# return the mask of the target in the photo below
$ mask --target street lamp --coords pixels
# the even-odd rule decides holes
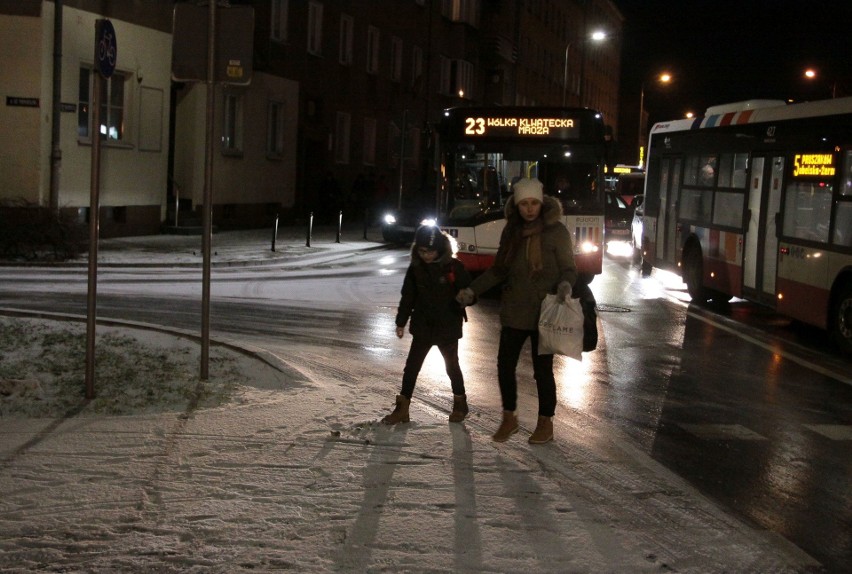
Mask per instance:
[[[644,117],[644,106],[645,80],[643,80],[640,87],[640,95],[639,116],[637,122],[638,126],[637,145],[637,164],[641,166],[642,162],[642,154],[641,154]],[[655,81],[659,83],[666,84],[670,83],[673,80],[671,74],[664,72],[655,77]]]
[[[814,69],[810,68],[805,70],[804,75],[808,80],[814,80],[818,75]],[[836,98],[836,94],[837,82],[833,81],[831,89],[831,97],[832,99]]]
[[[566,106],[566,97],[568,73],[569,52],[573,42],[568,42],[565,48],[564,58],[563,81],[563,85],[562,106]],[[596,31],[586,38],[579,41],[582,42],[586,42],[590,41],[597,42],[601,42],[607,39],[606,33],[602,31]],[[580,92],[582,98],[582,73],[581,71],[580,82]]]

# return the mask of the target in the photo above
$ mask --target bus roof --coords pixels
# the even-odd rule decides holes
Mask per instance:
[[[686,131],[734,125],[762,123],[812,117],[838,115],[852,113],[852,97],[839,98],[787,105],[779,104],[775,101],[759,100],[709,107],[705,116],[692,119],[683,119],[657,123],[652,127],[651,134]],[[776,102],[775,106],[768,103]]]

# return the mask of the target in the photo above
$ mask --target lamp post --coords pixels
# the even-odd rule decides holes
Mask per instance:
[[[573,42],[569,41],[566,45],[564,55],[563,82],[562,107],[566,106],[566,98],[568,74],[568,67],[570,49]],[[596,42],[601,42],[607,39],[607,34],[602,31],[596,31],[586,38],[579,41],[582,42],[592,41]],[[582,99],[582,86],[583,74],[581,71],[580,80],[580,96]]]
[[[818,75],[814,69],[810,68],[805,70],[804,75],[808,80],[814,80]],[[837,84],[836,80],[832,83],[831,90],[831,98],[834,99],[836,98],[836,92]]]
[[[637,164],[641,166],[642,162],[642,154],[641,154],[644,117],[644,106],[645,84],[645,80],[643,80],[640,87],[640,94],[639,115],[637,121],[638,126],[637,141]],[[672,82],[672,75],[664,72],[656,76],[655,80],[660,83],[666,84]]]

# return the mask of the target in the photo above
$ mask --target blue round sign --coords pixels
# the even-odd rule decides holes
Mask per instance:
[[[106,19],[98,19],[96,25],[96,61],[98,69],[103,77],[108,78],[114,73],[117,58],[117,47],[116,36],[114,28],[110,21]]]

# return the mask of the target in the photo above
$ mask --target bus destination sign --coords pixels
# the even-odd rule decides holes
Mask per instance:
[[[578,122],[574,118],[546,117],[484,116],[465,116],[464,121],[464,136],[499,137],[519,137],[574,138],[578,137]]]
[[[833,177],[836,173],[834,161],[834,155],[830,153],[826,154],[818,153],[813,154],[795,154],[793,165],[793,177]]]

